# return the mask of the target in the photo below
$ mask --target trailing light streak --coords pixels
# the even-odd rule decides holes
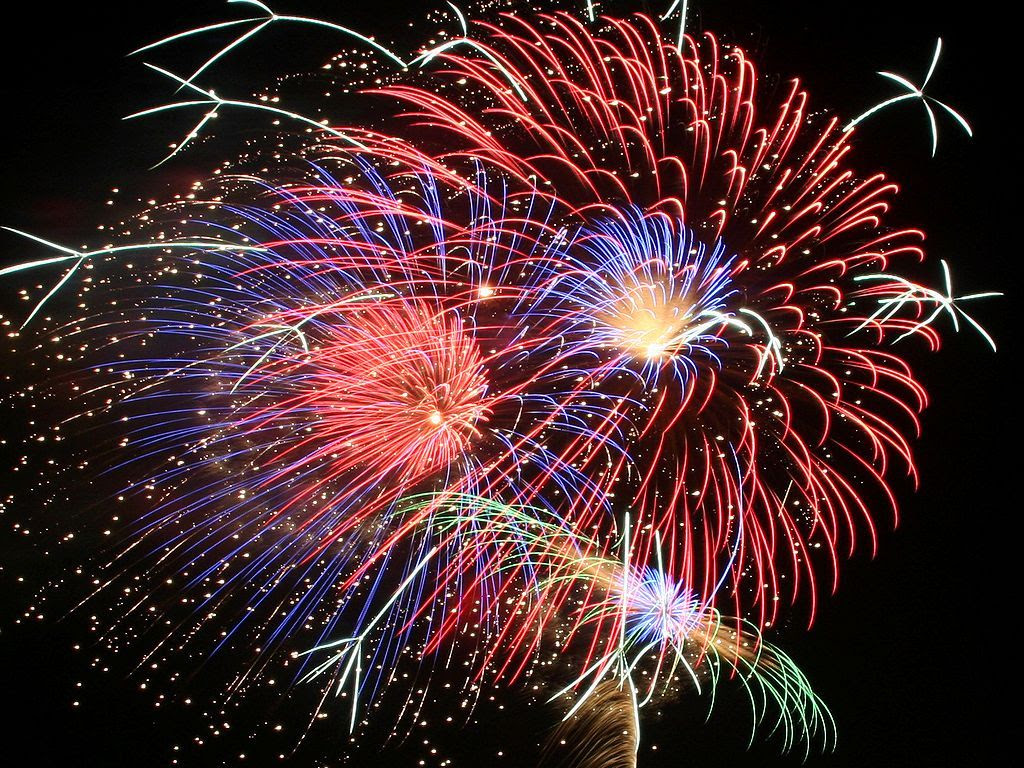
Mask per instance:
[[[132,51],[131,55],[148,52],[190,38],[244,24],[255,23],[255,25],[217,51],[188,76],[183,77],[147,62],[143,65],[178,83],[178,90],[189,89],[208,98],[201,100],[190,100],[163,105],[129,115],[125,119],[149,116],[163,112],[204,106],[211,108],[174,148],[170,153],[153,167],[158,167],[178,154],[195,139],[212,119],[216,118],[218,108],[230,107],[263,111],[309,125],[343,140],[352,142],[366,151],[365,146],[346,134],[332,129],[322,121],[315,120],[300,113],[244,100],[224,99],[216,95],[212,89],[206,89],[196,85],[195,80],[217,62],[275,23],[293,23],[326,29],[358,40],[379,53],[403,71],[415,66],[425,67],[448,50],[461,46],[468,46],[487,56],[498,69],[504,71],[502,64],[468,35],[467,23],[464,15],[458,7],[449,2],[464,35],[427,50],[407,61],[375,40],[350,28],[314,18],[279,14],[258,0],[226,0],[230,4],[252,5],[265,12],[267,16],[242,19],[206,25],[172,35]],[[518,91],[519,87],[511,74],[505,73],[513,87]],[[520,97],[525,99],[525,95],[519,92]]]
[[[682,49],[684,42],[688,9],[688,0],[673,0],[670,6],[667,10],[661,17],[662,22],[668,20],[678,7],[679,10],[679,25],[677,39],[677,48]]]
[[[856,281],[889,281],[889,284],[870,291],[870,296],[877,296],[881,291],[886,293],[878,299],[879,307],[852,332],[875,326],[877,321],[882,325],[893,320],[907,304],[921,312],[929,305],[934,305],[934,309],[923,319],[915,323],[898,337],[897,341],[917,333],[928,327],[943,313],[949,316],[955,331],[960,332],[959,321],[961,317],[981,335],[993,350],[997,351],[995,341],[985,329],[959,305],[963,302],[1003,296],[1001,292],[983,292],[957,296],[953,294],[951,273],[947,261],[942,258],[941,263],[943,273],[945,293],[917,284],[897,275],[883,274],[857,276]]]
[[[275,23],[294,23],[324,29],[354,38],[382,54],[400,67],[405,68],[411,65],[393,52],[370,37],[350,28],[316,18],[279,14],[258,0],[226,0],[229,5],[233,4],[253,6],[264,12],[265,16],[234,20],[207,25],[172,35],[134,50],[128,55],[135,55],[149,51],[199,35],[240,25],[254,23],[255,25],[226,45],[205,61],[190,75],[181,82],[182,87],[192,85],[194,81],[215,63],[266,28]]]
[[[938,37],[935,47],[931,63],[923,81],[919,87],[904,76],[884,71],[877,72],[883,77],[896,83],[906,89],[907,93],[888,99],[872,107],[849,122],[843,131],[849,131],[869,117],[893,105],[909,100],[919,100],[924,108],[928,118],[932,142],[932,157],[937,153],[938,127],[935,114],[929,102],[933,103],[950,115],[956,121],[969,137],[973,136],[972,128],[961,114],[945,103],[925,93],[925,89],[935,71],[942,48],[942,40]]]
[[[212,251],[243,252],[260,251],[260,247],[226,243],[213,240],[189,240],[131,244],[120,246],[111,246],[100,249],[82,251],[66,247],[32,234],[8,226],[0,226],[0,228],[44,245],[67,255],[22,262],[0,269],[0,277],[21,272],[70,261],[75,262],[35,306],[22,322],[21,326],[23,330],[41,310],[46,303],[70,280],[84,263],[99,256],[106,256],[128,252],[177,249],[191,250],[198,249],[206,249]]]
[[[388,618],[389,612],[408,587],[410,586],[438,552],[439,547],[434,547],[414,566],[410,574],[383,606],[356,636],[345,638],[320,645],[303,652],[299,656],[307,655],[326,650],[333,651],[330,656],[305,675],[303,681],[311,681],[344,662],[344,667],[337,684],[339,694],[352,672],[352,699],[349,732],[353,732],[355,728],[362,669],[360,663],[363,652],[363,644],[370,633],[377,629],[384,619]]]
[[[163,105],[136,112],[125,117],[125,120],[140,118],[165,112],[196,107],[211,107],[208,111],[186,136],[171,152],[153,167],[158,167],[175,156],[197,137],[204,126],[217,116],[219,109],[229,107],[253,110],[284,117],[314,128],[321,132],[331,135],[365,151],[369,151],[368,147],[347,133],[330,127],[323,121],[317,121],[295,112],[255,102],[222,98],[216,95],[212,89],[204,89],[167,70],[149,63],[144,63],[148,68],[207,98],[187,100]]]

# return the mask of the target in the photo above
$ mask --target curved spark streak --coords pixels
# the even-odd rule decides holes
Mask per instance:
[[[937,105],[954,119],[969,137],[973,137],[972,128],[961,114],[945,103],[925,93],[925,89],[935,71],[942,49],[942,40],[938,37],[931,62],[925,77],[920,86],[916,85],[904,76],[884,71],[877,72],[881,76],[896,83],[908,92],[888,99],[872,107],[852,120],[845,126],[844,131],[850,131],[858,124],[875,114],[894,105],[907,100],[919,100],[926,111],[932,142],[932,157],[937,153],[938,129],[937,120],[930,104]]]
[[[857,276],[856,281],[887,281],[889,285],[880,287],[888,294],[878,298],[879,307],[860,324],[852,333],[874,325],[879,321],[883,324],[892,320],[906,306],[920,310],[928,305],[934,305],[932,312],[897,337],[896,341],[916,334],[928,327],[943,313],[949,316],[955,331],[960,331],[959,319],[962,318],[977,331],[993,350],[997,351],[995,341],[987,331],[959,305],[964,302],[1003,296],[1001,292],[984,292],[955,296],[953,291],[951,274],[947,261],[940,260],[943,271],[945,293],[920,285],[900,276],[882,273]],[[871,291],[872,295],[877,295],[878,291]]]

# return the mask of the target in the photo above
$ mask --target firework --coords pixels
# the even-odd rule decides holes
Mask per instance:
[[[946,261],[944,292],[920,284],[902,271],[924,260],[922,231],[888,223],[898,187],[883,175],[852,169],[854,126],[894,101],[919,97],[935,121],[921,85],[876,107],[848,124],[815,112],[797,81],[779,99],[764,96],[748,55],[710,35],[686,35],[687,4],[675,2],[661,20],[679,15],[672,30],[643,14],[621,19],[586,13],[508,14],[472,24],[455,8],[460,31],[407,56],[343,26],[259,8],[261,16],[188,30],[137,52],[221,29],[243,32],[186,77],[156,67],[187,95],[134,117],[201,107],[206,113],[167,159],[187,148],[223,108],[258,110],[306,130],[295,143],[281,142],[261,171],[222,173],[185,199],[146,211],[128,241],[84,252],[28,236],[60,254],[7,267],[0,276],[62,266],[24,320],[30,326],[54,297],[101,287],[104,300],[56,329],[89,353],[81,415],[121,426],[115,457],[105,461],[119,500],[134,510],[125,542],[96,582],[97,594],[124,592],[112,628],[149,643],[148,659],[169,648],[254,649],[228,688],[237,693],[279,663],[297,680],[349,698],[349,731],[382,692],[401,683],[401,715],[415,720],[427,704],[429,685],[400,678],[398,667],[415,662],[417,682],[438,666],[460,669],[459,689],[469,702],[486,685],[541,676],[568,712],[553,739],[581,743],[569,757],[581,766],[634,764],[644,706],[735,682],[747,693],[755,723],[781,734],[783,747],[831,741],[832,718],[794,662],[763,635],[796,605],[810,623],[823,589],[836,589],[842,559],[898,512],[893,477],[916,478],[912,442],[927,395],[893,342],[917,335],[937,349],[941,316],[996,343],[961,305],[996,293],[955,294]],[[353,38],[386,75],[343,79],[345,97],[375,120],[317,119],[273,103],[226,99],[198,83],[219,61],[271,24],[311,25]],[[936,101],[967,130],[960,114]]]
[[[602,20],[596,30],[567,13],[529,19],[508,16],[499,24],[480,23],[480,48],[443,53],[447,68],[421,85],[397,83],[378,92],[407,106],[408,121],[444,136],[439,154],[449,166],[481,162],[525,189],[551,190],[552,208],[543,221],[556,235],[541,239],[545,257],[537,260],[517,312],[539,337],[532,352],[546,382],[572,380],[575,388],[557,395],[565,407],[599,389],[610,399],[587,440],[623,448],[610,469],[590,472],[635,510],[645,553],[659,532],[672,570],[707,591],[729,563],[737,612],[756,609],[759,625],[775,620],[780,606],[807,592],[813,613],[822,567],[834,589],[840,556],[866,534],[874,549],[879,505],[897,511],[887,478],[897,472],[915,476],[910,440],[926,398],[907,363],[858,330],[868,318],[859,313],[860,277],[924,259],[919,230],[893,228],[884,221],[898,187],[879,173],[862,175],[849,169],[850,137],[836,118],[811,118],[808,98],[795,81],[779,104],[761,98],[753,65],[740,49],[722,46],[710,34],[676,47],[650,19]],[[570,513],[583,530],[596,523],[587,503]],[[739,559],[731,561],[730,545],[741,518],[744,532]],[[871,314],[868,323],[902,323],[885,312]],[[573,462],[588,460],[574,447],[561,453]],[[906,289],[892,282],[874,292]]]

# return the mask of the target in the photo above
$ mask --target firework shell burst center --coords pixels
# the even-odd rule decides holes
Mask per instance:
[[[166,611],[189,638],[151,626],[140,636],[155,647],[258,648],[232,691],[284,665],[296,681],[349,697],[350,728],[357,729],[374,697],[399,687],[402,715],[415,720],[429,695],[395,670],[413,663],[417,682],[439,667],[461,670],[461,691],[541,677],[594,749],[576,765],[619,765],[635,758],[642,707],[738,680],[760,723],[769,708],[786,745],[830,741],[831,719],[800,670],[761,633],[792,614],[810,622],[823,593],[835,589],[844,555],[876,546],[878,519],[895,520],[894,476],[916,479],[912,443],[927,394],[893,342],[911,334],[937,348],[941,313],[980,327],[948,297],[900,275],[925,259],[922,231],[888,223],[898,189],[885,175],[853,168],[853,136],[837,117],[813,111],[798,81],[766,98],[749,56],[708,33],[691,36],[643,13],[618,18],[575,12],[497,14],[470,24],[457,8],[449,17],[462,27],[410,62],[344,27],[271,13],[264,22],[312,23],[355,38],[380,78],[333,71],[368,124],[350,125],[343,110],[318,121],[280,107],[222,99],[196,83],[230,46],[190,78],[171,77],[196,100],[162,107],[254,108],[306,131],[287,160],[212,178],[189,200],[156,207],[134,226],[140,238],[88,253],[58,247],[60,254],[3,270],[67,269],[41,300],[91,283],[133,298],[69,321],[64,330],[90,348],[101,412],[126,425],[115,475],[131,476],[117,492],[141,510],[101,579],[109,592],[128,584],[139,600],[115,623],[129,635],[149,611]],[[119,270],[127,259],[155,264],[150,280]],[[607,725],[626,736],[607,747],[593,731]],[[181,593],[195,598],[196,609],[165,608]]]

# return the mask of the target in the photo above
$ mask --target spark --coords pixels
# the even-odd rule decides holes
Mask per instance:
[[[676,43],[677,49],[681,52],[683,47],[688,9],[689,0],[673,0],[670,6],[665,13],[660,17],[662,21],[668,20],[677,9],[679,9],[679,23]]]
[[[879,321],[886,322],[895,317],[905,305],[920,307],[935,305],[930,314],[896,338],[897,342],[930,326],[943,312],[950,318],[955,331],[959,332],[961,318],[977,331],[993,350],[997,351],[996,344],[991,335],[959,305],[965,302],[1004,296],[999,292],[984,292],[955,296],[952,284],[951,271],[945,259],[940,261],[943,270],[944,292],[918,284],[900,276],[882,273],[858,276],[855,281],[890,281],[901,287],[902,291],[894,296],[886,296],[879,299],[879,307],[858,326],[853,333]]]
[[[920,86],[916,85],[904,76],[884,71],[877,73],[906,89],[906,93],[886,100],[872,107],[848,123],[843,130],[847,132],[869,117],[895,104],[909,100],[919,100],[925,109],[929,123],[932,142],[932,157],[937,153],[938,129],[936,115],[929,102],[933,103],[950,115],[963,129],[969,137],[973,136],[972,128],[964,117],[950,106],[932,96],[925,93],[925,89],[935,71],[942,48],[942,40],[938,37],[931,63],[924,79]]]
[[[340,139],[351,145],[368,152],[370,148],[347,133],[331,127],[324,121],[318,121],[295,112],[256,102],[221,98],[211,89],[205,89],[187,81],[179,75],[147,62],[145,66],[175,81],[206,98],[189,100],[166,104],[140,111],[126,116],[125,120],[140,118],[169,111],[207,106],[208,110],[182,141],[177,144],[172,151],[153,167],[158,167],[174,157],[199,136],[202,129],[212,120],[218,116],[218,110],[230,107],[259,111],[283,117],[313,127],[319,131]]]
[[[322,28],[355,38],[381,53],[401,68],[407,68],[409,64],[396,54],[372,38],[350,28],[315,18],[280,14],[258,0],[227,0],[228,4],[251,6],[263,11],[266,15],[211,24],[188,30],[166,37],[132,51],[130,55],[135,55],[156,49],[166,45],[210,32],[251,23],[255,25],[216,52],[187,77],[181,79],[179,89],[190,85],[216,62],[273,24],[284,23],[293,23]]]

